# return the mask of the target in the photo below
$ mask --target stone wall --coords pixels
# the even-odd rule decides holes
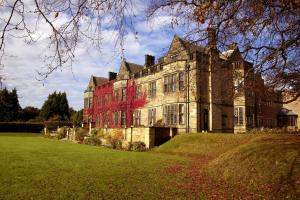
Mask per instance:
[[[111,136],[116,134],[117,132],[121,134],[122,136],[121,140],[125,145],[129,143],[130,142],[144,142],[146,146],[147,149],[153,148],[155,143],[155,128],[151,127],[131,127],[129,128],[104,128],[103,130],[105,134],[111,135]],[[76,142],[77,142],[75,138],[76,133],[77,129],[75,128],[69,128],[67,132],[66,138],[71,141]]]
[[[151,127],[131,127],[129,128],[110,128],[104,129],[105,133],[113,135],[111,134],[113,134],[117,131],[123,134],[123,142],[127,143],[132,142],[144,142],[147,148],[149,149],[154,147],[155,137],[155,129]]]
[[[293,111],[294,113],[298,115],[297,122],[297,126],[299,130],[300,126],[300,98],[298,98],[298,99],[290,103],[286,104],[283,105],[283,107]]]

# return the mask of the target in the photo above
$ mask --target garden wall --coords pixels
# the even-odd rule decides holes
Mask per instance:
[[[134,127],[130,128],[108,128],[103,130],[108,134],[112,134],[116,132],[117,131],[122,132],[123,136],[123,140],[127,142],[144,142],[146,146],[146,148],[152,148],[154,147],[155,135],[155,129],[151,127]]]
[[[155,128],[153,127],[133,127],[131,128],[104,128],[103,130],[105,134],[113,136],[117,133],[121,135],[121,139],[123,144],[125,145],[130,143],[131,142],[141,142],[145,143],[147,149],[148,148],[149,149],[154,147],[155,145]],[[77,129],[70,128],[67,132],[67,136],[66,136],[68,140],[75,141],[75,137]],[[101,141],[105,144],[105,140]]]

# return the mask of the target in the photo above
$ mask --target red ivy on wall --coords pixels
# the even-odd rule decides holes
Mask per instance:
[[[146,94],[145,92],[139,96],[136,95],[137,91],[137,86],[134,81],[128,79],[126,87],[125,97],[122,101],[122,89],[125,89],[120,87],[119,93],[114,93],[114,81],[110,81],[102,85],[96,87],[93,96],[93,108],[85,109],[85,114],[92,116],[93,122],[95,123],[95,127],[104,128],[105,124],[109,124],[108,127],[115,128],[121,128],[121,117],[120,113],[123,112],[125,113],[126,121],[126,127],[130,127],[133,123],[133,114],[134,110],[143,107],[146,103]],[[114,119],[114,113],[119,112],[117,123]]]

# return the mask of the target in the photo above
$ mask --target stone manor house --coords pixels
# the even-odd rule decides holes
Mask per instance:
[[[281,127],[296,129],[299,124],[300,102],[296,101],[293,105],[283,106],[280,102],[282,96],[264,86],[264,81],[259,73],[254,72],[252,64],[243,59],[236,44],[231,44],[225,52],[220,52],[216,46],[216,35],[214,29],[208,28],[208,47],[202,47],[176,36],[173,39],[166,55],[156,60],[153,55],[145,55],[145,63],[141,65],[129,62],[124,59],[121,63],[118,73],[110,72],[108,78],[92,76],[84,95],[84,122],[98,128],[130,128],[134,127],[147,128],[152,127],[158,129],[169,128],[177,133],[210,131],[217,132],[244,132],[250,129],[260,127],[270,128]]]

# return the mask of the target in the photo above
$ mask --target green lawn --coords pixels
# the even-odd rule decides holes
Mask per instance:
[[[37,134],[24,134],[0,133],[0,199],[233,199],[241,198],[246,199],[279,199],[287,197],[294,199],[299,196],[300,174],[300,136],[286,135],[253,135],[193,134],[177,136],[169,142],[151,151],[142,153],[121,151],[98,147],[77,144],[44,138]]]

